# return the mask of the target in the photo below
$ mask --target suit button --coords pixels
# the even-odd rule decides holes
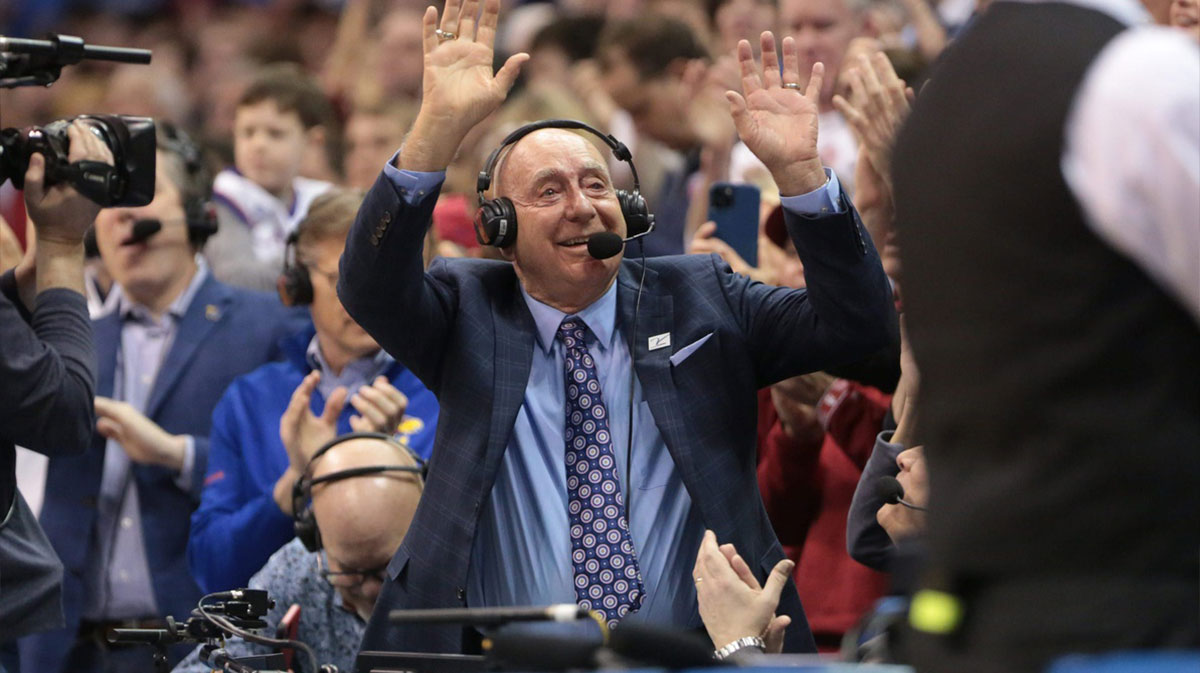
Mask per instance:
[[[86,507],[93,508],[97,507],[98,501],[96,497],[87,496],[81,499],[81,503]]]
[[[456,590],[456,596],[460,602],[465,602],[466,592],[464,588],[460,586]]]
[[[382,217],[382,222],[385,224],[390,223],[392,218],[390,211],[385,211]]]

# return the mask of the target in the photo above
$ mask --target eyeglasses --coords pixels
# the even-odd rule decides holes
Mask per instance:
[[[335,587],[347,589],[357,589],[363,586],[368,580],[375,579],[382,583],[386,580],[387,563],[373,569],[357,569],[349,568],[339,571],[330,570],[327,566],[326,554],[323,550],[317,557],[318,572],[328,583]]]

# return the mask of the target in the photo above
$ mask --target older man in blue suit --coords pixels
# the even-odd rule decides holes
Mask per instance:
[[[66,628],[25,638],[20,645],[23,672],[154,671],[149,649],[110,647],[103,639],[110,627],[155,625],[165,615],[188,616],[201,594],[188,572],[186,556],[189,517],[198,502],[207,461],[209,431],[213,407],[230,381],[276,356],[278,340],[298,327],[275,296],[234,289],[215,281],[198,252],[209,229],[203,215],[210,183],[194,149],[183,136],[160,130],[155,197],[146,207],[105,209],[96,220],[97,240],[104,262],[123,291],[118,310],[92,323],[98,362],[96,410],[98,432],[84,455],[50,458],[41,521],[64,566],[63,600]],[[135,221],[158,220],[162,229],[144,241],[131,236]]]
[[[441,416],[425,495],[408,534],[388,568],[388,579],[364,638],[363,648],[458,652],[473,635],[453,627],[389,626],[389,609],[573,602],[600,612],[612,626],[625,619],[687,628],[700,626],[691,571],[705,528],[736,546],[761,581],[784,558],[757,493],[755,474],[755,391],[780,379],[863,358],[897,337],[891,294],[876,253],[836,179],[821,166],[816,150],[817,102],[822,70],[815,66],[806,91],[801,88],[794,42],[784,41],[782,70],[772,34],[762,35],[763,68],[754,63],[749,43],[738,45],[745,94],[728,93],[739,136],[771,171],[784,197],[789,231],[805,264],[808,291],[768,287],[733,273],[717,256],[664,257],[642,262],[590,256],[587,239],[603,231],[625,236],[627,223],[602,154],[582,137],[560,129],[536,130],[509,147],[497,172],[494,195],[512,201],[508,225],[520,230],[501,251],[510,262],[441,259],[422,271],[421,245],[442,178],[464,135],[503,101],[526,55],[513,56],[493,75],[492,48],[499,1],[467,2],[449,1],[441,21],[433,8],[424,15],[425,68],[422,107],[407,140],[366,197],[341,261],[340,295],[351,315],[439,396]],[[788,584],[777,621],[789,652],[815,649],[794,586]]]

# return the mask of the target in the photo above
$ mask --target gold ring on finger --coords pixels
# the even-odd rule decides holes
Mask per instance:
[[[443,42],[456,39],[458,37],[456,33],[449,31],[445,31],[440,29],[436,29],[435,34],[439,41],[439,42]]]
[[[782,87],[788,89],[799,91],[801,90],[801,86],[797,83],[793,82],[783,83]]]

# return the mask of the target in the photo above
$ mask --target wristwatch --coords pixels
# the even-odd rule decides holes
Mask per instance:
[[[740,638],[715,651],[714,658],[718,660],[724,660],[739,651],[749,647],[757,648],[760,652],[765,650],[765,644],[762,638],[758,636],[749,636]]]

